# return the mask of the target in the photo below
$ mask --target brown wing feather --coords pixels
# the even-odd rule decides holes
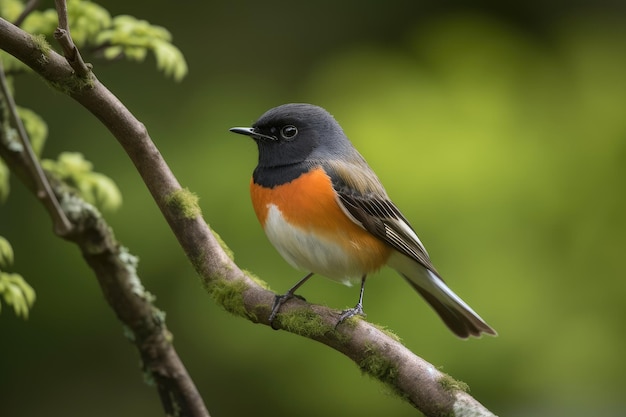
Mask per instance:
[[[402,222],[408,229],[412,230],[410,225],[391,201],[387,200],[376,200],[374,196],[366,197],[362,197],[348,194],[338,191],[339,198],[340,202],[344,207],[355,219],[361,223],[364,228],[390,245],[400,252],[418,262],[428,269],[434,272],[438,275],[427,253],[421,244],[411,237],[402,227]]]
[[[330,164],[325,168],[339,197],[339,202],[348,213],[367,230],[400,252],[437,274],[436,270],[432,264],[423,245],[410,234],[409,230],[415,233],[409,223],[396,206],[391,202],[379,181],[367,166],[338,164]]]

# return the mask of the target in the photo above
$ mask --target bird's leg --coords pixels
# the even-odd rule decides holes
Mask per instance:
[[[309,278],[315,274],[312,271],[300,280],[283,295],[276,295],[269,318],[270,325],[273,329],[277,329],[273,324],[275,318],[282,305],[287,301],[294,296],[295,291],[309,279]]]
[[[363,300],[364,288],[366,279],[366,275],[364,275],[361,280],[360,294],[358,302],[354,308],[348,309],[343,311],[335,327],[339,326],[343,322],[347,319],[356,315],[359,315],[365,317],[366,315],[363,310],[363,306],[362,302]]]

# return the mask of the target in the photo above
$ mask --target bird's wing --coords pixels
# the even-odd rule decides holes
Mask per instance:
[[[342,164],[330,164],[324,167],[331,179],[334,188],[338,195],[338,202],[343,210],[353,221],[403,254],[417,262],[438,275],[437,271],[432,264],[425,248],[409,223],[396,206],[391,202],[379,181],[368,166],[356,165],[348,167]]]

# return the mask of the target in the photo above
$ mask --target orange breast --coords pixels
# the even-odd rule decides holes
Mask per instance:
[[[341,209],[335,195],[330,178],[321,168],[316,168],[288,183],[271,188],[265,188],[251,182],[251,195],[254,209],[261,224],[265,229],[269,206],[273,205],[277,207],[286,221],[291,225],[305,232],[314,234],[322,240],[333,242],[342,248],[345,254],[361,265],[364,273],[375,271],[385,264],[391,252],[391,248],[381,240],[377,238],[352,221]]]

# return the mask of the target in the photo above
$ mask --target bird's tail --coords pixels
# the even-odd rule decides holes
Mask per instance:
[[[396,253],[390,260],[389,265],[402,275],[413,288],[427,301],[453,333],[462,339],[471,336],[479,337],[483,333],[493,335],[497,335],[496,331],[487,324],[477,313],[449,288],[439,276],[408,257]]]

